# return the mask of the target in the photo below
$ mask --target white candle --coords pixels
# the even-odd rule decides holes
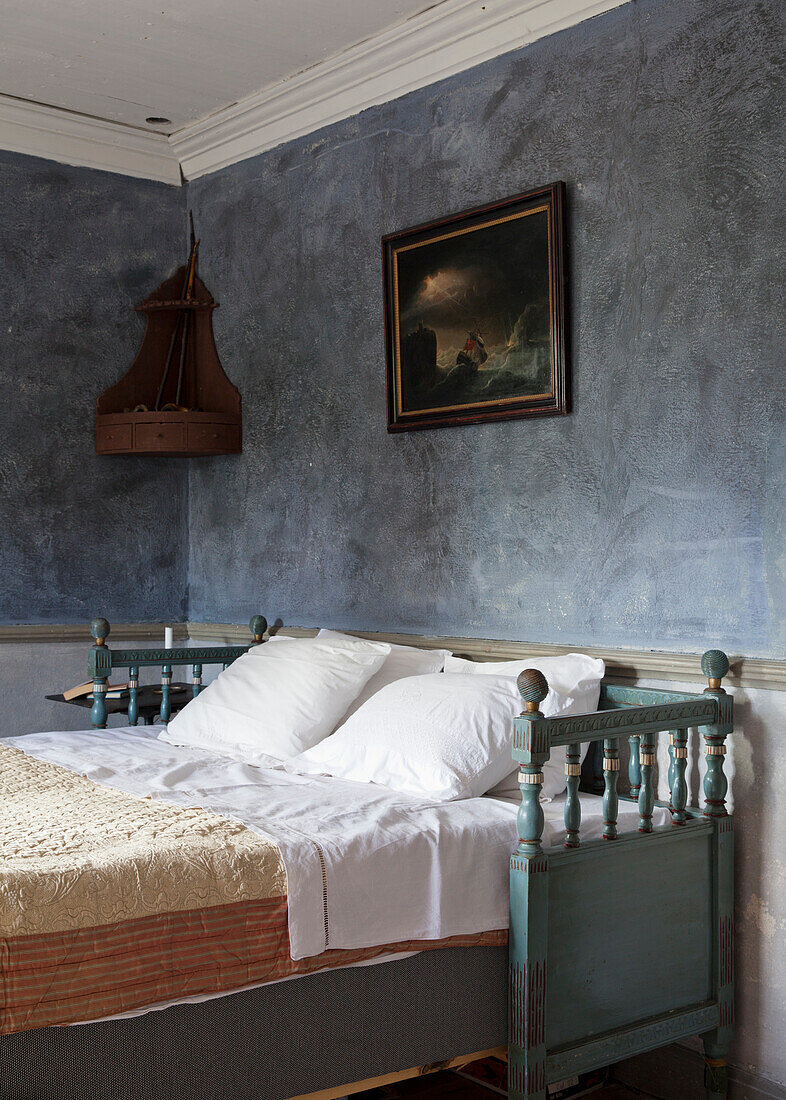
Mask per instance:
[[[165,634],[164,647],[167,649],[173,649],[173,629],[170,625],[165,628]]]

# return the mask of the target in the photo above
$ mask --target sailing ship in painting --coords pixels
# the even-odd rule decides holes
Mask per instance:
[[[462,347],[440,350],[437,331],[420,321],[417,327],[403,338],[401,344],[401,367],[405,406],[430,407],[497,399],[524,393],[538,394],[548,390],[551,370],[547,301],[528,304],[513,324],[509,325],[506,340],[489,347],[479,326],[466,329],[466,340]]]

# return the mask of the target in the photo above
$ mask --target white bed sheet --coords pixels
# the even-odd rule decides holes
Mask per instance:
[[[112,787],[182,805],[196,806],[240,820],[249,828],[273,840],[281,850],[287,876],[289,931],[292,958],[299,959],[321,954],[326,948],[353,949],[417,939],[436,939],[508,928],[508,860],[516,842],[516,800],[486,797],[441,803],[407,797],[379,786],[334,779],[286,774],[282,769],[253,767],[223,756],[172,746],[157,740],[158,727],[123,728],[24,735],[4,742]],[[582,840],[598,839],[602,831],[600,798],[582,794]],[[562,844],[564,797],[545,805],[544,845]],[[620,804],[620,831],[637,828],[638,816],[634,805]],[[654,825],[667,823],[667,811],[655,808]]]

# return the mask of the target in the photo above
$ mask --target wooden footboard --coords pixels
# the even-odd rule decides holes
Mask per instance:
[[[724,741],[732,729],[732,702],[720,686],[729,660],[718,650],[706,652],[701,663],[710,685],[701,695],[603,686],[598,714],[546,719],[537,708],[549,690],[543,675],[530,669],[521,674],[518,684],[527,709],[514,725],[514,757],[520,764],[519,846],[511,859],[509,1094],[512,1100],[545,1100],[547,1084],[696,1033],[705,1039],[707,1100],[718,1100],[726,1094],[725,1057],[732,1033],[733,967],[733,830],[725,808]],[[581,844],[579,787],[581,743],[603,741],[604,783],[604,839]],[[565,847],[543,850],[544,815],[540,803],[543,765],[554,747],[566,745]],[[688,730],[697,725],[703,735],[707,762],[703,808],[688,808],[685,778]],[[619,748],[622,737],[631,743],[630,800],[638,803],[639,832],[617,835]],[[663,731],[669,734],[670,825],[653,828],[655,784],[656,737]]]

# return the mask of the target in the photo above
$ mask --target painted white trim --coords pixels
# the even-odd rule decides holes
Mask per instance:
[[[407,634],[368,632],[349,630],[351,634],[368,639],[396,644],[447,649],[459,655],[479,660],[514,660],[519,658],[553,656],[577,651],[601,658],[606,664],[608,677],[613,680],[665,680],[701,684],[703,679],[700,667],[700,655],[657,651],[642,651],[630,649],[610,649],[579,644],[561,645],[459,637],[429,637]],[[757,658],[730,657],[731,670],[723,682],[733,687],[786,690],[786,661]],[[207,641],[217,644],[235,644],[248,639],[248,627],[229,624],[188,622],[186,626],[189,638],[201,642]],[[274,631],[286,636],[309,637],[316,635],[316,629],[292,627]]]
[[[0,95],[0,148],[68,164],[98,169],[135,177],[155,180],[181,186],[180,166],[166,135],[141,130],[114,122],[103,120],[48,106]]]
[[[193,179],[269,149],[375,105],[389,101],[618,6],[625,0],[445,0],[424,12],[286,80],[177,131],[170,138],[186,179]]]
[[[384,103],[621,5],[628,0],[443,0],[418,15],[308,69],[191,124],[168,136],[0,94],[0,148],[63,162],[180,185],[181,175],[190,180],[253,156],[380,103]]]

